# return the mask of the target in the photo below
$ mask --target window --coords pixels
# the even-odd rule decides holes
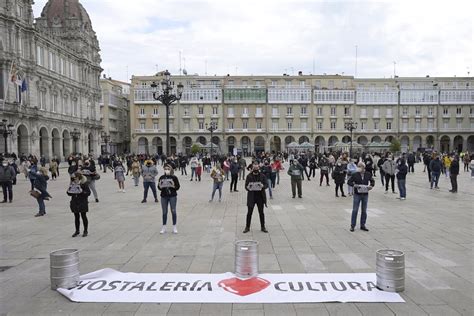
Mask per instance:
[[[323,114],[322,107],[317,107],[317,116],[323,116]]]
[[[292,121],[290,120],[288,121],[287,122],[287,130],[292,130]]]
[[[408,120],[406,119],[405,118],[402,122],[402,130],[403,132],[407,132],[408,128]]]
[[[462,129],[462,119],[457,119],[456,121],[457,125],[457,129],[460,130]]]
[[[175,107],[171,106],[168,108],[169,112],[168,114],[171,118],[174,114],[174,108]]]
[[[257,107],[256,110],[256,116],[262,116],[263,115],[262,108],[261,107]]]
[[[302,106],[301,109],[301,114],[302,116],[306,116],[307,114],[307,107],[306,106]]]
[[[285,84],[287,88],[290,88],[292,84],[291,85],[291,81],[286,81]]]
[[[199,106],[198,109],[198,114],[200,115],[204,114],[204,110],[202,106]]]
[[[407,114],[408,116],[408,107],[403,107],[402,111],[402,115],[406,116]]]
[[[0,100],[3,100],[5,96],[5,91],[4,78],[3,69],[0,69]]]
[[[243,120],[242,125],[244,130],[247,130],[248,128],[248,120]]]
[[[431,119],[432,120],[428,120],[428,131],[432,131],[433,129],[434,123],[433,125],[433,120]]]
[[[301,124],[301,130],[306,131],[307,129],[307,122],[306,121],[302,121]]]
[[[228,123],[228,128],[232,130],[233,128],[234,130],[234,121],[233,120],[229,120]]]
[[[344,80],[343,79],[342,84],[343,89],[346,89],[347,87],[347,82],[348,81]]]
[[[262,81],[259,80],[255,81],[256,88],[257,87],[261,87],[261,82]]]
[[[433,116],[434,110],[434,108],[433,107],[429,107],[428,110],[428,114],[429,116]]]
[[[145,110],[143,107],[139,109],[139,114],[141,115],[145,115]]]
[[[273,121],[272,124],[272,130],[277,131],[278,129],[278,125],[279,127],[278,121]]]
[[[247,81],[245,80],[242,81],[242,86],[245,86],[243,87],[247,86]]]
[[[49,57],[48,62],[49,60],[48,66],[49,64],[49,70],[53,70],[53,53],[51,52],[49,52]]]
[[[275,87],[277,84],[278,83],[274,80],[271,81],[271,86]]]
[[[387,130],[391,130],[392,128],[392,122],[387,122],[386,124],[386,128]]]
[[[328,86],[329,89],[334,89],[334,81],[332,80],[330,80]]]
[[[189,120],[188,120],[184,122],[184,129],[185,131],[189,131],[190,129],[190,125]]]
[[[293,115],[292,108],[292,106],[288,106],[287,109],[287,115],[289,116]]]
[[[278,109],[279,111],[278,107],[273,107],[272,110],[272,115],[274,116],[278,116],[279,114],[279,113]]]
[[[361,108],[361,111],[360,116],[363,117],[367,117],[367,109],[365,108]]]
[[[78,100],[76,99],[74,99],[73,104],[73,115],[77,117],[79,116],[78,104]]]
[[[386,83],[385,85],[384,83],[384,90],[387,91],[388,91],[389,87],[390,86]]]
[[[350,112],[350,107],[345,107],[344,110],[344,116],[350,116],[351,115]]]
[[[41,110],[45,110],[46,108],[46,91],[42,90],[41,92],[40,90],[40,99],[39,97],[40,108]]]
[[[305,81],[301,80],[300,83],[300,87],[303,88],[305,87]]]
[[[366,122],[365,121],[361,121],[361,130],[364,131],[365,131],[366,127]]]
[[[213,107],[212,109],[212,113],[213,115],[217,115],[218,113],[218,108],[217,107]]]
[[[67,96],[63,96],[62,112],[63,114],[67,114],[68,112],[68,98]]]
[[[153,115],[158,115],[159,113],[159,111],[157,107],[156,107],[154,108],[153,109]],[[186,111],[190,110],[188,109],[190,108],[185,108],[185,113],[186,115]]]
[[[52,112],[56,113],[58,109],[57,106],[58,108],[58,95],[56,94],[53,95],[52,106]]]
[[[420,107],[416,107],[415,110],[415,115],[421,115],[421,111]]]
[[[243,115],[248,115],[249,111],[248,112],[248,107],[243,107],[242,112]]]
[[[374,121],[374,130],[377,131],[379,130],[379,122],[378,121]]]
[[[145,129],[145,122],[140,122],[140,129],[143,130]]]
[[[418,132],[419,132],[421,127],[421,123],[420,120],[416,120],[415,123],[415,131]]]
[[[330,114],[331,112],[331,116],[336,116],[336,108],[337,107],[333,106],[331,108]]]
[[[462,108],[461,107],[457,107],[456,112],[457,115],[461,115],[462,113]]]
[[[317,123],[317,130],[322,130],[323,128],[323,122],[319,121]]]
[[[199,130],[203,130],[204,128],[204,122],[200,122],[202,121],[198,122],[198,126]]]
[[[153,129],[155,130],[159,130],[159,123],[157,122],[153,122]]]
[[[443,123],[443,127],[444,129],[448,129],[449,127],[449,120],[444,120]]]
[[[332,121],[331,120],[330,125],[331,130],[335,130],[336,128],[336,121]]]
[[[391,107],[387,107],[387,117],[392,117],[393,113],[392,112],[392,108]]]
[[[443,115],[449,115],[449,109],[446,107],[444,107],[443,110]]]
[[[256,128],[259,130],[262,129],[262,121],[261,120],[257,120],[256,124]]]
[[[378,108],[374,108],[373,116],[375,117],[379,117],[379,109]]]
[[[234,116],[234,108],[232,107],[228,107],[228,116]]]

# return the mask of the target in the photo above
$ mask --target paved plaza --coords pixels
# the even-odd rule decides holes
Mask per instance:
[[[147,204],[141,204],[143,187],[134,187],[131,177],[126,180],[126,193],[120,193],[111,173],[103,174],[97,184],[100,203],[90,202],[88,237],[71,238],[74,228],[74,220],[65,191],[69,180],[63,168],[58,181],[49,181],[49,190],[54,198],[47,202],[47,216],[34,218],[38,204],[28,195],[29,183],[20,176],[14,190],[14,204],[0,204],[0,314],[19,315],[286,315],[472,315],[474,308],[473,215],[474,181],[466,171],[459,176],[459,194],[448,193],[450,186],[448,178],[442,176],[439,190],[430,190],[427,175],[418,163],[415,174],[407,175],[407,201],[399,201],[393,193],[385,194],[378,176],[376,186],[370,195],[367,226],[371,231],[349,232],[352,198],[335,198],[333,185],[319,187],[319,180],[303,181],[303,199],[291,199],[289,175],[284,174],[265,210],[268,234],[261,233],[257,213],[255,210],[250,234],[243,234],[246,211],[246,193],[240,180],[237,193],[229,193],[230,180],[225,183],[222,202],[208,203],[212,184],[208,174],[204,174],[202,182],[189,181],[189,177],[178,175],[182,185],[178,193],[178,234],[160,234],[162,208],[149,197]],[[218,273],[233,271],[235,240],[250,238],[259,241],[260,271],[271,273],[332,273],[375,272],[375,251],[382,248],[403,250],[406,255],[406,290],[401,294],[407,303],[245,304],[188,304],[74,303],[50,289],[49,252],[62,248],[76,248],[80,250],[80,268],[82,274],[108,267],[125,272]]]

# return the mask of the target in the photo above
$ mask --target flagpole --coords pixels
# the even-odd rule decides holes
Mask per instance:
[[[12,60],[10,70],[8,74],[8,78],[5,83],[5,95],[3,101],[3,111],[5,111],[5,107],[6,101],[8,97],[9,91],[8,82],[12,81],[11,80],[11,74],[13,70],[14,62],[14,60]]]

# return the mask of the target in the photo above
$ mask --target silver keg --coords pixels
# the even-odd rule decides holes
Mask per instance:
[[[62,250],[57,250],[50,253],[50,266],[51,288],[52,290],[56,290],[58,288],[64,288],[69,289],[77,286],[79,282],[79,278],[80,274],[79,269],[79,253],[77,249],[60,249]]]
[[[404,286],[405,274],[405,256],[402,251],[394,250],[383,249],[376,252],[376,287],[384,291],[393,292],[400,292],[404,291],[405,285]]]
[[[253,277],[258,275],[258,268],[259,264],[258,259],[258,242],[250,240],[235,241],[235,274],[240,278],[248,278]]]

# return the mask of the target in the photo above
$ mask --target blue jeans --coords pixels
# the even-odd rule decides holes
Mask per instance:
[[[360,203],[362,203],[361,212],[361,227],[364,227],[366,223],[367,216],[368,194],[359,194],[355,193],[353,196],[353,207],[351,221],[351,226],[354,227],[356,226],[357,220],[358,211]]]
[[[435,187],[438,187],[438,183],[440,175],[440,172],[436,172],[432,171],[431,174],[432,174],[431,181],[431,186],[429,187],[433,188],[433,182],[435,185]]]
[[[271,178],[267,178],[267,184],[269,192],[269,196],[272,197],[272,183]]]
[[[162,221],[165,226],[167,222],[168,204],[170,205],[172,215],[172,219],[173,225],[176,225],[177,221],[176,207],[177,203],[177,196],[172,196],[174,197],[161,197],[162,215]]]
[[[406,179],[397,179],[398,186],[401,199],[402,198],[406,198]]]
[[[39,214],[43,215],[46,214],[44,199],[47,195],[46,194],[42,194],[37,198],[37,202],[39,207]]]
[[[219,190],[219,199],[221,199],[222,195],[223,182],[214,182],[213,186],[212,197],[211,195],[211,200],[213,200],[216,190]]]
[[[195,174],[196,168],[195,167],[191,167],[191,179],[193,179],[196,173]],[[197,179],[197,174],[196,177]]]
[[[144,190],[144,195],[143,200],[145,200],[146,201],[149,189],[150,188],[151,188],[153,195],[156,201],[157,197],[157,193],[156,189],[155,182],[143,182]]]

